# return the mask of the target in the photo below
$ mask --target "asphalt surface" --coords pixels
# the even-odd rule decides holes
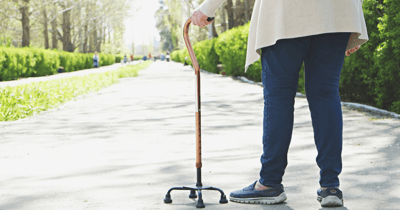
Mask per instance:
[[[152,209],[195,209],[196,200],[188,198],[189,191],[172,191],[173,204],[164,204],[163,200],[168,188],[196,184],[195,155],[195,128],[194,107],[195,79],[193,69],[174,62],[169,63],[158,61],[139,73],[138,77],[121,79],[120,83],[115,84],[96,93],[90,94],[67,103],[54,110],[47,111],[29,118],[12,122],[0,122],[0,209],[36,210],[103,209]],[[220,188],[226,193],[246,187],[258,179],[262,149],[263,96],[261,87],[213,74],[202,73],[202,124],[203,184]],[[395,119],[374,119],[362,112],[348,110],[343,107],[344,127],[343,173],[339,176],[344,194],[344,207],[331,209],[364,210],[389,209],[400,209],[400,121]],[[202,191],[206,209],[263,209],[298,210],[322,209],[316,198],[316,192],[319,187],[319,170],[315,161],[317,153],[314,143],[311,119],[306,98],[296,98],[294,128],[292,140],[288,155],[289,163],[283,181],[288,198],[285,203],[276,205],[246,204],[229,203],[219,204],[220,193],[213,191]]]
[[[99,68],[95,68],[76,71],[59,73],[52,75],[37,77],[21,78],[17,80],[9,81],[4,81],[0,82],[0,88],[2,88],[8,86],[15,86],[34,82],[38,82],[50,80],[55,79],[65,78],[77,76],[83,76],[95,73],[99,73],[104,72],[117,70],[119,66],[120,67],[127,65],[132,65],[137,64],[143,62],[141,61],[133,61],[131,62],[123,65],[122,63],[116,63],[112,65],[104,66]]]

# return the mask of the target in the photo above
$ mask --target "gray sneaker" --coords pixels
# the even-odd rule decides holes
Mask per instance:
[[[274,204],[281,203],[287,199],[284,189],[282,184],[263,190],[255,190],[255,186],[257,182],[257,181],[255,182],[249,186],[241,190],[235,191],[230,194],[230,200],[234,202],[243,203],[253,203],[270,204]]]
[[[335,187],[329,187],[325,189],[318,189],[317,194],[318,195],[317,200],[320,202],[322,207],[336,207],[343,206],[343,196],[342,191]]]

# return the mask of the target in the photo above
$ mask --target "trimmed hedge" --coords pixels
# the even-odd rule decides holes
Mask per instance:
[[[86,69],[93,68],[93,53],[88,54],[78,53],[61,52],[56,50],[49,50],[34,48],[18,48],[0,47],[0,81],[14,80],[23,77],[35,77],[56,74],[59,67],[60,66],[64,67],[64,72],[69,72]],[[100,61],[100,66],[110,65],[114,63],[115,59],[114,55],[103,54],[99,53]]]
[[[363,6],[363,10],[370,40],[366,43],[355,53],[350,56],[346,56],[342,53],[345,58],[341,74],[339,91],[342,100],[366,104],[398,113],[400,113],[400,63],[398,58],[400,57],[400,28],[396,27],[400,21],[400,9],[398,1],[391,0],[387,0],[382,3],[375,0],[364,0]],[[250,66],[246,73],[244,73],[244,68],[246,56],[248,35],[250,23],[234,28],[221,34],[216,38],[199,42],[194,45],[194,50],[201,69],[216,73],[220,73],[216,66],[222,64],[227,75],[238,76],[243,76],[256,82],[260,82],[262,69],[260,60]],[[190,58],[186,48],[171,53],[172,60],[183,63],[186,56],[189,57],[189,64],[191,64]],[[305,93],[304,62],[300,71],[298,87],[298,92]]]

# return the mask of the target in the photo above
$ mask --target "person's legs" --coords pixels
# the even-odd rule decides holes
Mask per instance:
[[[275,186],[281,184],[285,169],[287,165],[287,154],[292,135],[293,125],[294,99],[296,94],[299,76],[299,72],[305,56],[310,46],[311,37],[300,37],[296,38],[278,40],[275,45],[263,48],[261,60],[262,66],[262,81],[264,89],[264,110],[263,133],[263,153],[261,157],[261,161],[262,167],[260,173],[260,184],[267,186]]]
[[[293,124],[294,98],[296,93],[300,69],[307,51],[309,47],[311,38],[305,37],[301,38],[287,39],[278,40],[276,44],[262,49],[261,64],[262,62],[262,80],[264,88],[264,111],[263,134],[263,153],[261,157],[262,168],[261,168],[259,181],[260,185],[256,182],[248,187],[230,194],[230,200],[236,202],[273,204],[280,203],[287,199],[283,188],[282,179],[287,163],[287,154],[292,134]]]
[[[318,190],[318,198],[322,206],[338,206],[343,204],[342,193],[339,189],[330,187],[340,185],[337,177],[341,170],[342,128],[342,121],[340,99],[338,92],[339,78],[344,59],[344,54],[350,33],[331,33],[295,38],[278,40],[276,44],[262,49],[262,80],[264,88],[264,114],[263,137],[263,153],[261,157],[262,166],[259,183],[267,187],[264,191],[257,186],[257,182],[241,190],[232,192],[230,196],[231,201],[251,203],[261,201],[268,204],[279,203],[287,199],[281,183],[287,164],[287,154],[292,135],[293,125],[294,99],[296,92],[300,68],[304,60],[306,71],[306,90],[312,118],[315,140],[318,151],[317,163],[321,169],[321,186],[330,188]]]
[[[345,55],[345,50],[351,33],[327,33],[314,36],[312,36],[311,46],[304,60],[305,66],[305,84],[306,94],[311,114],[315,142],[318,152],[317,163],[320,168],[320,183],[321,187],[335,187],[339,186],[339,181],[338,176],[341,172],[342,168],[341,151],[342,153],[342,139],[343,123],[341,105],[341,100],[339,94],[339,81]]]

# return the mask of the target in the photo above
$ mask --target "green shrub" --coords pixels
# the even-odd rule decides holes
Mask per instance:
[[[46,53],[44,51],[36,49],[34,53],[36,62],[36,69],[41,69],[38,71],[33,69],[33,73],[29,75],[22,75],[22,77],[41,76],[56,74],[57,72],[58,67],[60,66],[60,62],[58,53],[51,51],[50,51]]]
[[[115,63],[120,63],[121,61],[122,59],[123,61],[124,56],[122,55],[116,55],[115,58]]]
[[[229,30],[222,34],[220,34],[215,44],[215,52],[219,55],[219,59],[224,66],[224,70],[228,75],[237,76],[245,76],[244,69],[246,58],[247,45],[250,22],[245,25],[236,27]]]
[[[142,60],[143,56],[144,55],[135,55],[134,57],[134,61],[138,60]]]
[[[179,54],[180,62],[184,63],[185,59],[186,56],[188,58],[187,61],[191,66],[192,62],[189,54],[187,50],[188,49],[183,49],[178,52],[180,52]]]
[[[400,54],[400,29],[397,24],[400,23],[400,9],[398,1],[389,0],[385,0],[383,4],[386,13],[379,19],[380,23],[378,24],[379,36],[382,41],[380,45],[376,49],[374,56],[375,56],[374,63],[378,70],[375,84],[375,94],[378,96],[375,100],[377,107],[400,113],[400,64],[399,60]]]
[[[47,50],[35,48],[20,48],[0,47],[0,81],[5,81],[17,79],[21,77],[35,77],[56,74],[59,67],[60,66],[64,67],[64,72],[70,72],[85,69],[93,68],[93,53],[89,54],[77,53],[72,53],[54,50]],[[100,54],[100,66],[110,65],[114,63],[115,59],[114,55]]]
[[[400,8],[397,1],[391,0],[380,1],[372,0],[364,0],[363,7],[364,14],[368,31],[369,41],[363,45],[357,52],[345,58],[342,70],[339,89],[342,100],[367,104],[398,113],[400,113],[400,63],[398,59],[400,56],[400,28],[397,26],[400,21]],[[237,27],[220,34],[218,38],[199,42],[194,45],[194,50],[201,69],[213,72],[218,73],[216,66],[220,63],[224,65],[224,70],[228,75],[237,76],[243,76],[256,82],[260,82],[262,69],[260,60],[251,65],[244,74],[244,67],[246,58],[249,23],[245,25]],[[189,55],[185,49],[172,52],[171,57],[174,61],[180,62],[184,62],[184,58]],[[305,94],[304,80],[304,62],[300,70],[298,87],[297,91]],[[218,57],[219,61],[215,61]]]
[[[300,70],[299,75],[298,85],[297,92],[302,92],[300,93],[305,94],[305,76],[304,63],[303,63]]]
[[[171,60],[175,61],[176,62],[180,62],[179,53],[179,51],[173,51],[170,55]]]
[[[219,73],[219,68],[218,70],[217,66],[219,63],[219,57],[215,50],[215,43],[217,40],[215,37],[214,39],[202,41],[195,44],[193,48],[198,62],[201,69],[211,72],[215,73]]]

